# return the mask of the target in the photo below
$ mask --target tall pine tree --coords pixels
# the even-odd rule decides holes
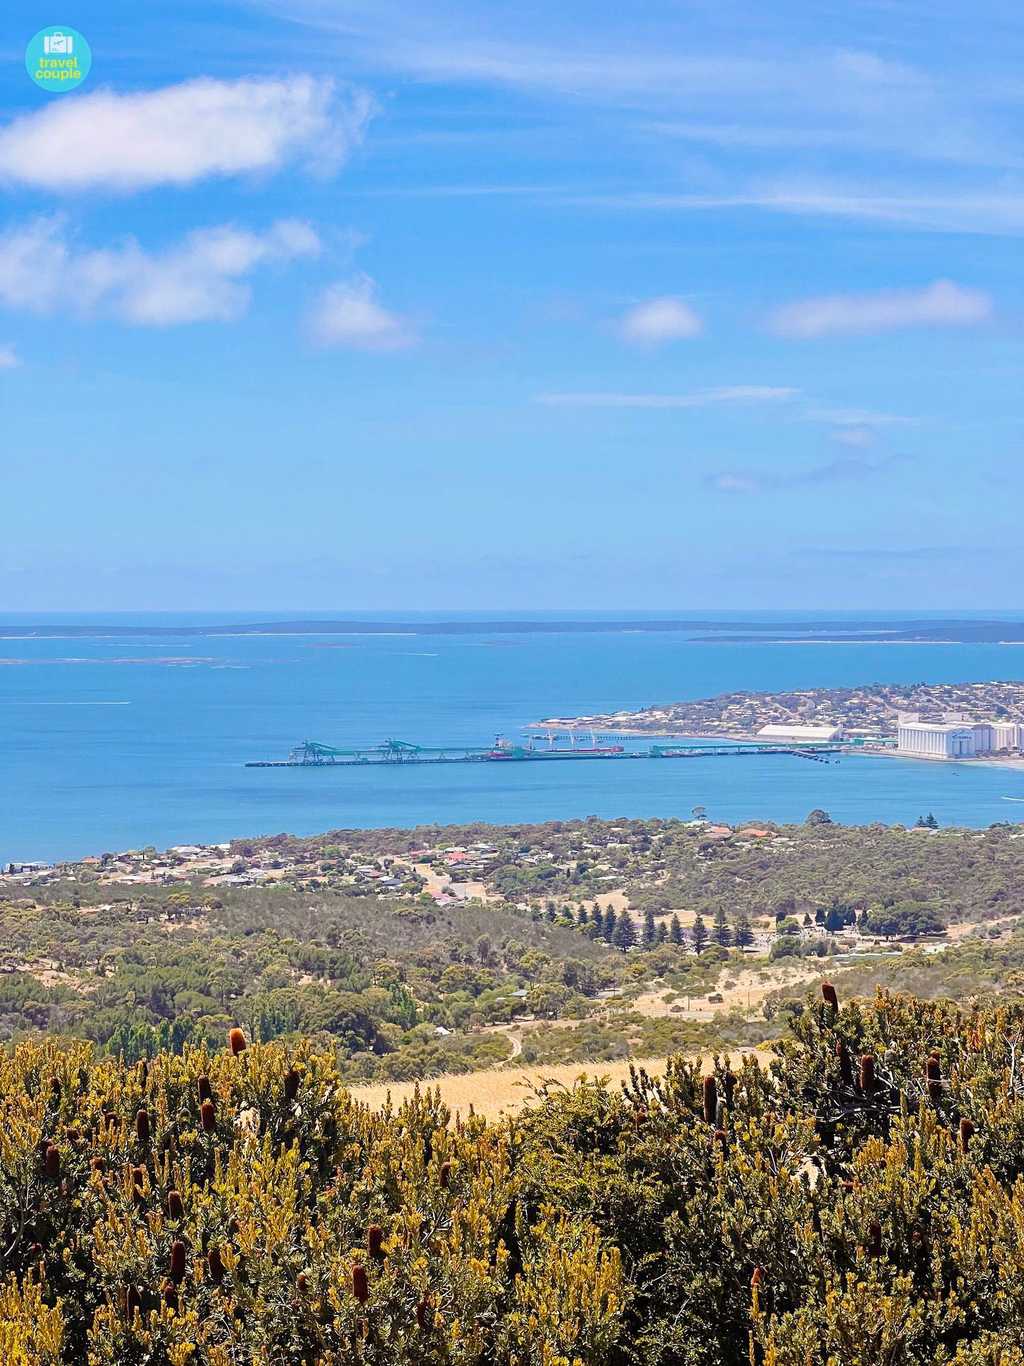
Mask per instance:
[[[721,948],[727,948],[731,946],[732,940],[732,934],[724,907],[719,905],[714,914],[711,936],[712,941]]]
[[[657,933],[653,909],[649,907],[645,911],[642,935],[642,945],[645,949],[649,949],[653,947],[656,941]]]
[[[708,941],[708,933],[707,928],[701,916],[697,915],[692,928],[691,935],[694,951],[697,954],[701,953],[706,946]]]
[[[670,942],[680,947],[684,942],[684,937],[681,923],[677,914],[673,914],[670,925],[669,932],[669,936]]]
[[[615,923],[613,938],[613,944],[624,952],[636,944],[637,936],[634,922],[627,910],[623,909]]]

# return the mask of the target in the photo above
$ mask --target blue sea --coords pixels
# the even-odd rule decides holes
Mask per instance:
[[[843,823],[910,822],[931,811],[942,823],[976,826],[1024,818],[1024,773],[1000,768],[853,756],[828,765],[787,757],[635,762],[298,769],[245,768],[246,760],[281,758],[306,738],[345,748],[395,738],[422,744],[489,745],[499,733],[515,738],[540,717],[609,711],[733,691],[920,681],[979,681],[1022,677],[1022,646],[857,644],[858,619],[849,615],[844,643],[733,643],[691,638],[692,632],[630,630],[628,622],[674,614],[647,613],[609,615],[626,626],[611,632],[508,633],[497,628],[471,634],[216,634],[216,624],[281,620],[282,613],[101,616],[0,616],[0,860],[58,859],[148,845],[214,841],[262,833],[476,821],[517,822],[587,817],[687,816],[698,803],[715,819],[797,821],[818,806]],[[395,614],[394,623],[460,618],[458,613]],[[103,635],[104,627],[143,626],[142,635]],[[32,635],[61,623],[75,626],[76,634]],[[462,620],[495,622],[497,614],[463,614]],[[562,613],[563,618],[600,620],[598,614]],[[812,616],[787,617],[813,628]]]

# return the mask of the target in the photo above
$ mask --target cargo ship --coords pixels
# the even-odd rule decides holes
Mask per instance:
[[[497,736],[493,747],[485,757],[489,761],[606,758],[624,754],[624,746],[617,744],[599,743],[592,733],[589,737],[589,743],[577,738],[576,732],[568,732],[569,745],[558,745],[558,737],[553,733],[540,736],[531,736],[526,744],[517,744],[503,736]],[[546,742],[546,748],[543,743],[538,745],[538,741]]]

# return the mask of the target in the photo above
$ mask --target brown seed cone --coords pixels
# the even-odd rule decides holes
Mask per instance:
[[[290,1103],[295,1100],[299,1090],[300,1082],[300,1075],[293,1067],[285,1074],[284,1083],[284,1093],[286,1098]]]
[[[839,1007],[838,998],[835,986],[830,982],[826,981],[821,984],[821,991],[823,1002],[834,1010],[838,1011]]]
[[[429,1302],[425,1297],[421,1297],[417,1303],[415,1312],[417,1325],[420,1330],[426,1330],[429,1323],[429,1312],[430,1306]]]
[[[211,1099],[203,1100],[200,1110],[201,1125],[204,1132],[209,1133],[213,1132],[216,1128],[216,1112],[214,1104]]]
[[[439,1182],[442,1189],[449,1189],[451,1174],[452,1167],[449,1161],[442,1163],[439,1172]]]
[[[703,1109],[705,1121],[710,1124],[716,1123],[718,1097],[716,1080],[712,1075],[703,1080]]]
[[[136,1135],[139,1142],[143,1144],[148,1144],[150,1137],[150,1117],[148,1111],[143,1108],[138,1110],[136,1117]]]
[[[170,1254],[170,1274],[173,1281],[177,1284],[184,1278],[186,1270],[186,1251],[185,1244],[180,1239],[176,1239],[171,1245]]]
[[[877,1084],[875,1072],[875,1061],[873,1055],[865,1054],[860,1058],[859,1075],[860,1089],[866,1094],[871,1094],[876,1090]]]
[[[247,1043],[245,1035],[241,1028],[236,1026],[229,1030],[228,1039],[228,1045],[232,1055],[237,1056],[243,1052],[247,1048]]]
[[[972,1121],[966,1117],[960,1119],[959,1130],[959,1138],[961,1150],[966,1153],[968,1151],[970,1144],[975,1132],[975,1127]]]
[[[200,1102],[207,1100],[212,1100],[212,1089],[210,1080],[208,1076],[204,1074],[197,1077],[197,1091]]]
[[[384,1233],[381,1226],[375,1224],[369,1226],[367,1232],[367,1245],[368,1255],[376,1261],[384,1258],[383,1246]]]
[[[46,1148],[45,1159],[45,1169],[46,1175],[50,1180],[55,1180],[59,1179],[61,1171],[61,1157],[59,1149],[55,1145],[51,1144]]]
[[[182,1219],[184,1214],[182,1195],[176,1190],[172,1188],[167,1192],[167,1209],[168,1217],[177,1220]]]
[[[360,1304],[365,1304],[369,1296],[368,1278],[366,1268],[359,1264],[352,1266],[351,1278],[353,1295]]]
[[[210,1274],[212,1281],[216,1284],[220,1284],[224,1276],[224,1266],[220,1251],[218,1246],[214,1245],[209,1250],[207,1260]]]

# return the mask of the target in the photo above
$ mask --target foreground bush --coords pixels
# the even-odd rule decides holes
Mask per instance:
[[[292,1363],[450,1363],[456,1366],[911,1366],[1024,1366],[1024,1007],[969,1011],[892,996],[842,1008],[830,990],[801,1013],[771,1067],[717,1065],[709,1076],[678,1059],[657,1082],[638,1070],[621,1093],[593,1084],[543,1092],[518,1121],[456,1123],[429,1091],[396,1111],[373,1112],[348,1097],[329,1059],[233,1036],[222,1055],[195,1049],[131,1067],[92,1058],[86,1046],[24,1045],[0,1061],[0,1361],[17,1365],[287,1366]]]

